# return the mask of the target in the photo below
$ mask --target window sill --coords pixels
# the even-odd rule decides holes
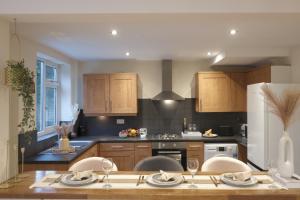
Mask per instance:
[[[54,131],[52,132],[51,132],[47,134],[40,136],[38,136],[37,140],[38,142],[49,139],[53,137],[58,137],[57,134],[57,133],[58,132]]]

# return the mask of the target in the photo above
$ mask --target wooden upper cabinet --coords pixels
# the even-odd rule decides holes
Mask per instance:
[[[115,113],[123,113],[125,114],[130,113],[137,113],[137,76],[138,75],[129,73],[127,74],[123,73],[125,74],[111,74],[110,77],[110,112],[114,114]]]
[[[196,87],[196,95],[197,99],[196,106],[196,111],[201,112],[228,112],[230,107],[230,79],[228,74],[221,72],[203,72],[197,73],[196,82],[197,80]]]
[[[269,65],[265,66],[263,66],[261,67],[255,68],[247,73],[247,81],[246,79],[247,85],[258,83],[267,82],[265,83],[270,83],[271,81],[271,66]]]
[[[107,75],[97,74],[90,74],[88,75],[84,75],[84,109],[85,113],[94,114],[102,113],[106,113],[110,111],[108,106],[109,102],[109,78]]]
[[[246,73],[242,72],[232,72],[234,73],[230,73],[230,97],[231,107],[230,111],[235,112],[245,112],[247,111],[247,107],[246,103],[247,99],[247,90],[246,77]]]
[[[87,115],[97,115],[101,114],[106,115],[132,115],[137,114],[137,75],[133,73],[118,73],[114,74],[88,74],[84,75],[84,110]]]

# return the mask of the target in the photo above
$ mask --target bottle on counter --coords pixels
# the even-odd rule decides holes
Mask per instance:
[[[185,118],[183,118],[183,125],[182,132],[185,132],[187,129],[187,119]]]

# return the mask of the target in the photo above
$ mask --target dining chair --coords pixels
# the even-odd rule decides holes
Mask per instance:
[[[161,170],[168,171],[184,171],[183,167],[182,166],[179,162],[174,159],[164,156],[154,156],[152,157],[148,157],[142,160],[137,163],[134,169],[134,171],[157,171]]]
[[[75,163],[70,167],[68,171],[84,171],[88,170],[99,171],[103,171],[102,166],[102,160],[105,158],[101,157],[90,157],[81,160]],[[113,167],[112,171],[118,171],[118,169],[115,163],[113,163]]]
[[[222,173],[233,172],[237,172],[252,171],[251,169],[248,165],[241,161],[237,159],[230,157],[220,157],[216,156],[218,157],[213,157],[205,161],[202,166],[201,171],[204,172],[218,172]]]

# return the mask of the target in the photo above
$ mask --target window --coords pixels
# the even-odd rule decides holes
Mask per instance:
[[[57,67],[58,65],[46,60],[42,59],[38,59],[36,69],[36,124],[38,132],[39,132],[39,136],[44,135],[48,133],[53,131],[55,126],[57,125],[57,101],[58,88]]]

